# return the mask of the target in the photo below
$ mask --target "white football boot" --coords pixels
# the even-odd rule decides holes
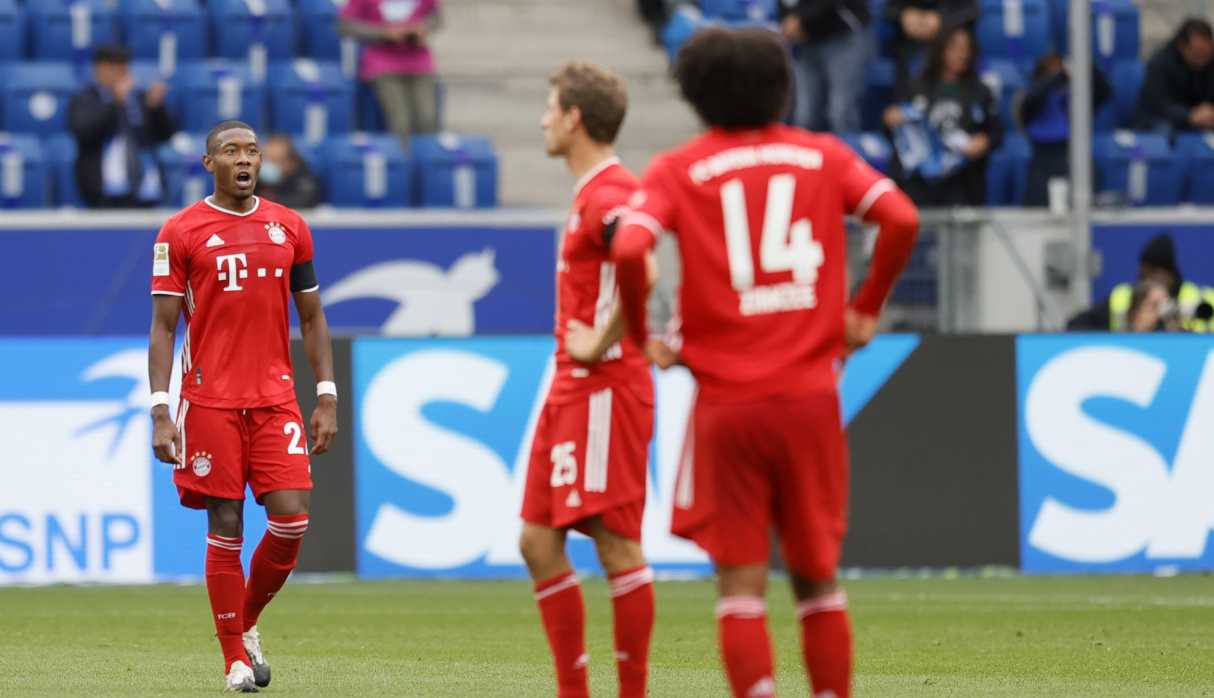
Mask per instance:
[[[233,693],[257,693],[258,690],[254,682],[254,673],[252,669],[243,662],[237,661],[232,664],[225,681],[225,691]]]
[[[255,685],[262,688],[267,687],[271,681],[271,670],[263,655],[261,648],[260,636],[257,627],[255,626],[243,634],[243,643],[246,651],[251,661]]]

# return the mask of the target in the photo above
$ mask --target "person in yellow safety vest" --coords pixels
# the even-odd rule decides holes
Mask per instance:
[[[1200,286],[1190,281],[1184,281],[1176,262],[1174,243],[1168,234],[1162,233],[1149,240],[1140,253],[1138,283],[1153,281],[1164,285],[1169,291],[1174,301],[1176,318],[1181,329],[1190,332],[1214,332],[1214,288]],[[1125,331],[1130,328],[1127,320],[1133,303],[1135,283],[1123,282],[1112,289],[1107,305],[1108,328],[1113,331]]]

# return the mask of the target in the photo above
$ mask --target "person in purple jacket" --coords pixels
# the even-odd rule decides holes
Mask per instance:
[[[413,134],[431,133],[437,130],[437,110],[435,64],[430,45],[430,37],[440,24],[439,0],[349,0],[341,11],[339,28],[342,34],[355,38],[364,43],[359,78],[372,84],[390,130],[405,141]]]

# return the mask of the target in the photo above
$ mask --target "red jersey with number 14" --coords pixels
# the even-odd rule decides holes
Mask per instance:
[[[184,297],[185,333],[182,351],[182,397],[192,403],[212,408],[253,408],[282,404],[296,400],[288,339],[291,267],[312,260],[314,246],[309,228],[297,212],[259,197],[251,211],[241,214],[218,207],[206,199],[175,214],[164,225],[157,238],[153,254],[152,293]]]
[[[590,366],[579,363],[568,356],[564,351],[566,325],[572,318],[593,327],[602,327],[608,323],[618,300],[618,289],[608,241],[605,235],[625,210],[629,199],[637,189],[638,181],[616,158],[610,158],[585,175],[576,187],[574,201],[561,241],[557,268],[556,355],[556,374],[549,398],[559,402],[609,387],[626,385],[636,387],[644,397],[652,394],[652,379],[647,362],[633,340],[627,336],[607,351],[599,363]]]
[[[748,131],[712,130],[655,159],[646,173],[626,223],[647,228],[656,236],[665,229],[677,236],[683,271],[680,299],[682,358],[697,378],[703,398],[733,400],[834,391],[844,346],[844,310],[847,301],[845,215],[863,215],[882,194],[896,188],[835,137],[775,125]]]

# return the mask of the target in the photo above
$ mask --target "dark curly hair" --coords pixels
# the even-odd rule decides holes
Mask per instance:
[[[674,74],[683,95],[703,121],[710,126],[728,129],[741,129],[762,127],[778,121],[784,112],[789,98],[791,79],[791,68],[785,47],[772,31],[756,28],[729,29],[712,27],[697,32],[682,48],[676,57]]]

